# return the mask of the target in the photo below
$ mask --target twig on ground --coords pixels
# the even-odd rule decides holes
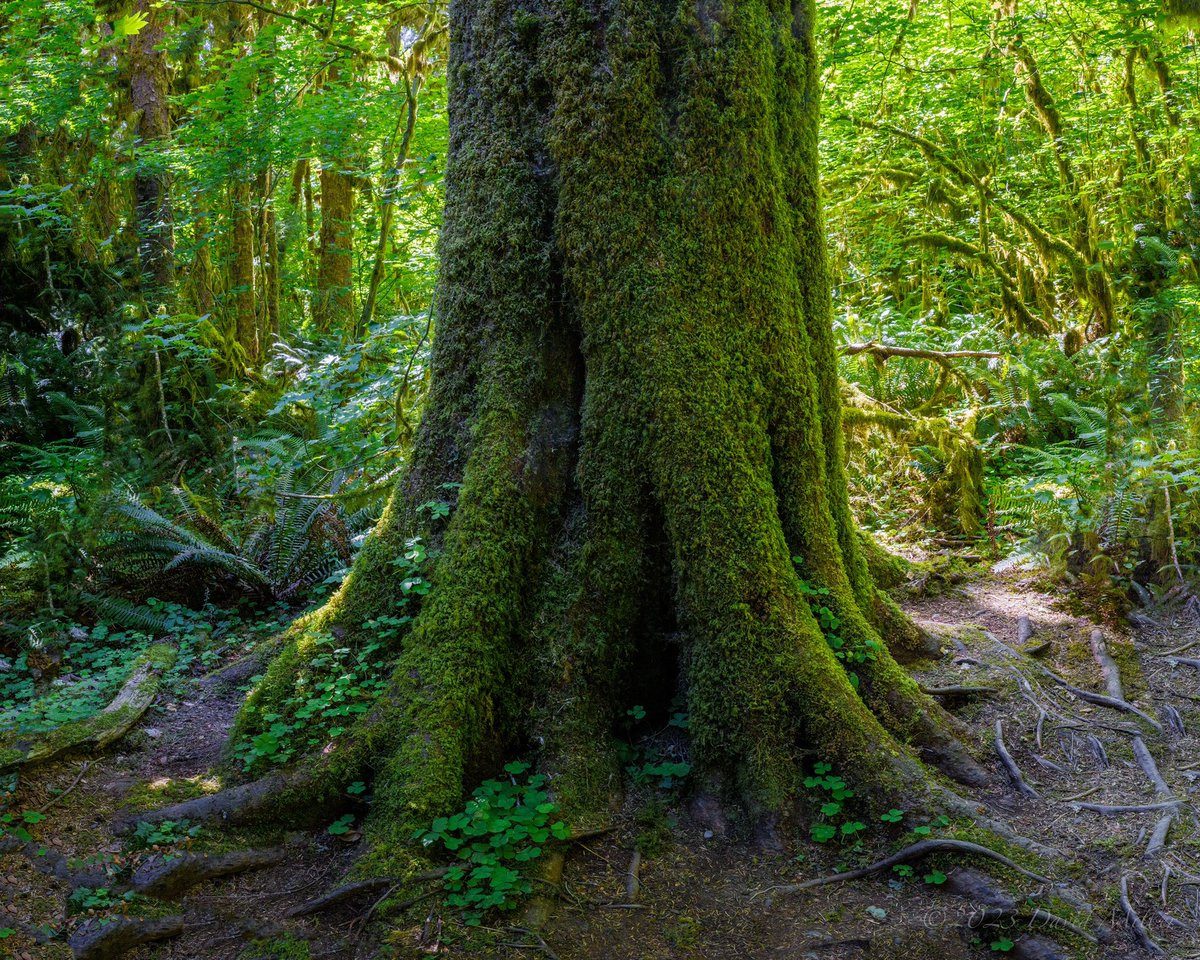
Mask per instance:
[[[993,860],[1029,878],[1042,883],[1049,883],[1048,879],[1024,868],[1002,854],[978,844],[946,838],[919,841],[893,854],[866,867],[825,877],[816,878],[797,884],[773,886],[756,893],[755,897],[768,893],[789,894],[826,885],[857,880],[889,869],[894,866],[917,860],[934,853],[953,852],[978,856]]]
[[[78,774],[72,783],[64,790],[53,797],[40,807],[38,808],[38,812],[45,812],[56,804],[60,802],[76,788],[82,781],[91,766],[91,761],[82,761]]]

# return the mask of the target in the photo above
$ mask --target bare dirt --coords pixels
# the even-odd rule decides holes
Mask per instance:
[[[948,854],[913,863],[909,877],[890,870],[868,879],[790,893],[772,889],[861,866],[924,836],[980,841],[984,834],[963,820],[944,827],[906,811],[903,824],[870,823],[860,845],[800,843],[796,859],[763,856],[731,834],[715,836],[690,815],[685,797],[631,797],[609,832],[570,843],[550,922],[533,932],[520,911],[490,919],[495,926],[467,929],[436,899],[437,881],[396,889],[370,888],[306,919],[286,919],[285,913],[340,885],[363,844],[354,833],[338,838],[325,832],[204,837],[158,851],[133,851],[128,836],[113,832],[134,804],[208,788],[253,663],[164,698],[133,735],[101,757],[65,761],[34,770],[6,800],[9,812],[41,811],[46,819],[27,825],[32,843],[8,845],[0,866],[0,928],[16,931],[0,941],[0,958],[64,958],[107,918],[161,924],[171,937],[124,954],[137,960],[258,957],[355,959],[373,956],[552,957],[564,960],[823,958],[1200,957],[1200,840],[1192,801],[1200,773],[1200,626],[1187,609],[1141,614],[1136,629],[1103,628],[1104,647],[1120,672],[1121,704],[1094,699],[1111,694],[1090,637],[1095,625],[1066,611],[1065,599],[1018,577],[987,575],[904,605],[943,638],[947,656],[917,675],[926,688],[985,688],[938,695],[967,728],[969,742],[994,775],[989,785],[971,796],[983,814],[1060,853],[1033,857],[1006,845],[1003,850],[1050,880],[1042,883],[983,860]],[[68,912],[68,899],[82,877],[118,892],[134,870],[156,856],[233,848],[280,850],[275,865],[193,887],[173,900],[139,900],[127,908]],[[1021,794],[994,747],[997,720],[1012,762],[1031,794]],[[387,896],[416,902],[381,923],[378,903]],[[1109,812],[1080,806],[1159,805],[1144,812]],[[632,897],[629,866],[639,845],[644,851]],[[1034,630],[1028,641],[1018,635],[1022,615]],[[853,786],[854,770],[835,772]]]

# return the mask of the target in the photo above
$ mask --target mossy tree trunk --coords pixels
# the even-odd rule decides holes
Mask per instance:
[[[322,134],[320,172],[320,214],[319,255],[314,308],[314,321],[319,331],[346,330],[353,321],[354,296],[353,281],[353,250],[354,184],[352,176],[344,169],[349,141],[346,132],[326,129]],[[335,96],[339,94],[339,70],[334,63],[327,70],[322,91],[326,95]]]
[[[165,35],[166,12],[146,0],[137,0],[133,9],[147,18],[146,25],[128,41],[127,64],[130,104],[133,111],[133,126],[138,146],[134,184],[139,261],[148,282],[147,299],[170,297],[174,278],[173,219],[165,161],[153,154],[153,145],[166,140],[170,134],[169,81],[166,52],[161,49]]]
[[[454,0],[450,69],[451,140],[431,391],[410,469],[342,590],[325,608],[298,625],[241,716],[239,733],[254,734],[285,708],[297,675],[324,630],[353,645],[374,636],[366,620],[395,612],[403,591],[394,561],[417,534],[433,549],[432,587],[409,630],[395,642],[391,687],[357,729],[316,764],[332,780],[373,773],[377,837],[396,836],[451,806],[501,760],[535,748],[562,801],[579,816],[605,809],[620,780],[609,731],[631,703],[685,695],[699,788],[735,802],[774,835],[792,809],[807,757],[832,761],[882,800],[932,789],[922,757],[965,779],[979,777],[948,716],[923,694],[892,655],[913,654],[920,634],[874,589],[850,515],[843,466],[839,399],[817,171],[818,84],[811,0],[617,0],[543,5],[515,0]],[[826,587],[848,648],[883,640],[877,659],[847,669],[826,642],[802,590],[802,579]],[[447,520],[422,504],[453,502]]]

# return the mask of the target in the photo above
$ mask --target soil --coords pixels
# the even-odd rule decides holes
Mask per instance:
[[[133,734],[101,756],[64,761],[32,770],[7,800],[8,811],[43,811],[45,819],[27,826],[34,842],[0,848],[0,927],[16,931],[0,941],[0,958],[66,958],[102,920],[130,923],[112,908],[68,916],[67,899],[82,880],[117,891],[131,869],[163,855],[246,848],[282,849],[270,866],[192,887],[174,901],[134,900],[127,915],[170,930],[171,938],[121,954],[137,960],[261,957],[349,960],[374,956],[548,957],[563,960],[741,960],[745,958],[888,958],[1077,957],[1200,956],[1200,840],[1192,800],[1200,774],[1200,667],[1181,660],[1200,659],[1200,624],[1185,606],[1139,614],[1136,629],[1101,628],[1106,648],[1119,669],[1124,700],[1161,726],[1161,733],[1134,712],[1072,693],[1050,674],[1085,692],[1109,693],[1090,639],[1096,625],[1068,611],[1067,599],[1017,575],[987,573],[931,596],[911,596],[904,606],[945,641],[946,657],[915,672],[924,686],[988,688],[940,697],[969,730],[968,741],[994,777],[971,797],[988,817],[1061,854],[1033,857],[1011,846],[998,847],[1050,881],[1038,882],[986,860],[950,853],[913,863],[909,877],[890,870],[866,879],[786,893],[781,887],[865,865],[925,835],[996,844],[966,821],[940,826],[907,812],[901,824],[868,823],[857,844],[800,842],[795,859],[763,855],[742,839],[735,821],[724,834],[679,794],[645,789],[629,798],[608,832],[570,843],[550,920],[534,932],[521,912],[488,917],[493,926],[464,928],[454,910],[438,902],[436,880],[398,890],[368,889],[308,918],[288,920],[287,912],[341,885],[364,844],[355,833],[229,834],[213,831],[162,850],[132,851],[129,835],[114,832],[135,804],[215,788],[224,740],[255,664],[242,663],[163,699]],[[1021,794],[994,748],[997,720],[1012,761],[1035,796]],[[1077,805],[1150,805],[1179,800],[1174,808],[1112,814]],[[1152,758],[1169,794],[1157,789],[1135,753],[1135,738]],[[382,921],[378,903],[389,895],[416,901]],[[1173,813],[1163,848],[1146,853],[1166,813]],[[1140,939],[1121,900],[1122,881],[1146,935]],[[630,897],[630,863],[641,848],[636,897]],[[1021,647],[1017,633],[1022,615],[1030,621],[1033,637]],[[854,787],[854,770],[833,770]],[[1053,917],[1066,918],[1083,936],[1063,928]]]

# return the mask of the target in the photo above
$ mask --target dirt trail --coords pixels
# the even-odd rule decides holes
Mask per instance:
[[[1020,579],[988,576],[938,597],[913,599],[905,607],[943,637],[948,657],[918,676],[926,688],[988,688],[938,695],[966,726],[977,752],[995,773],[991,785],[972,797],[982,813],[1065,855],[1033,864],[1054,882],[1044,885],[982,861],[944,855],[869,879],[782,896],[771,889],[863,864],[903,843],[928,837],[982,838],[968,823],[926,824],[907,813],[903,825],[868,824],[863,847],[803,844],[796,860],[761,858],[731,837],[714,836],[691,818],[680,798],[665,796],[649,819],[632,800],[609,833],[572,845],[558,890],[560,904],[540,935],[516,927],[466,932],[428,896],[395,921],[391,944],[380,944],[362,921],[387,889],[373,887],[302,920],[286,913],[340,884],[363,845],[352,833],[340,839],[325,833],[208,835],[158,851],[130,851],[130,837],[112,832],[133,805],[174,800],[207,788],[253,664],[192,686],[147,716],[138,731],[101,757],[50,764],[23,780],[10,811],[44,811],[45,819],[27,827],[34,840],[0,859],[1,923],[18,931],[0,942],[0,957],[66,958],[100,927],[99,916],[67,915],[68,898],[81,881],[116,893],[171,855],[222,857],[242,848],[268,851],[257,870],[200,884],[170,898],[136,900],[127,910],[143,926],[156,923],[165,940],[123,954],[137,959],[416,956],[440,946],[445,956],[557,957],[561,960],[656,960],[660,958],[906,958],[1200,956],[1195,945],[1200,917],[1200,838],[1191,801],[1200,775],[1200,626],[1186,613],[1156,616],[1129,634],[1105,629],[1098,647],[1090,624]],[[636,902],[629,902],[629,867],[639,842],[643,849]],[[997,723],[1008,755],[1008,770],[995,749]],[[437,889],[428,882],[403,892],[421,896]],[[1021,617],[1028,617],[1033,637],[1018,636]],[[1149,809],[1116,813],[1104,808],[1131,805]],[[854,770],[836,772],[854,785]],[[97,915],[123,916],[103,905]]]

